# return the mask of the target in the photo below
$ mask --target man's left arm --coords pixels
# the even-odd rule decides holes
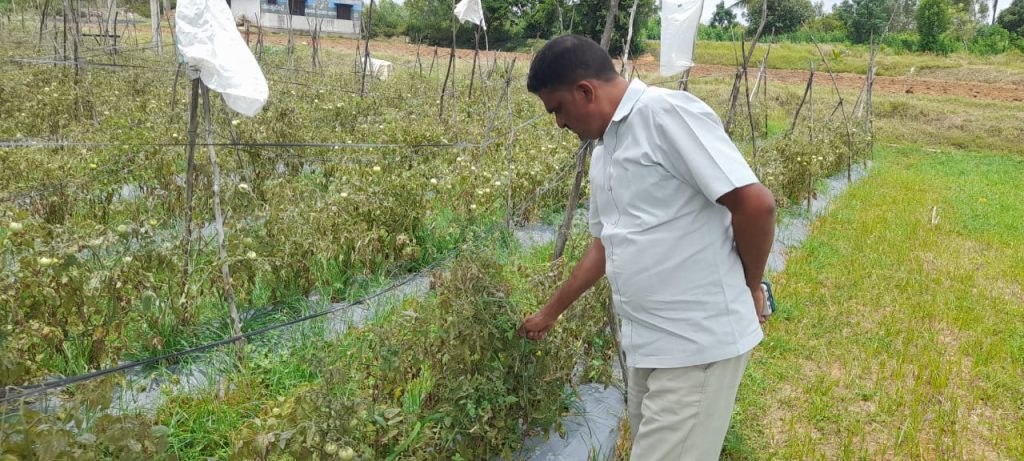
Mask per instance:
[[[728,208],[732,215],[732,224],[736,248],[742,262],[746,283],[750,290],[755,303],[756,311],[761,322],[765,321],[766,317],[762,315],[765,299],[761,289],[761,283],[775,235],[775,200],[770,190],[760,183],[754,183],[728,191],[718,199],[718,203]]]

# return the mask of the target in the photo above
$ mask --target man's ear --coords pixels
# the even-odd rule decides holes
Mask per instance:
[[[575,90],[585,103],[593,103],[596,98],[596,89],[592,82],[587,80],[583,80],[576,84]]]

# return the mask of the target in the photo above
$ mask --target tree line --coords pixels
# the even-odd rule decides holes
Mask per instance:
[[[875,41],[899,51],[922,51],[940,53],[964,51],[980,54],[998,54],[1015,48],[1024,51],[1024,0],[1013,0],[1009,7],[995,15],[1000,0],[844,0],[827,12],[822,0],[771,0],[768,5],[764,31],[782,41],[865,44]],[[599,40],[609,9],[618,10],[610,47],[613,55],[621,53],[629,25],[629,11],[634,2],[629,0],[482,0],[488,27],[485,35],[471,24],[460,25],[455,38],[459,46],[473,46],[477,39],[493,48],[508,49],[530,48],[532,41],[542,41],[564,33],[577,33]],[[450,45],[455,24],[453,0],[406,0],[403,5],[392,0],[374,1],[372,33],[375,37],[404,35],[417,42],[434,45]],[[708,24],[702,27],[699,38],[707,40],[734,40],[746,32],[756,30],[761,20],[761,0],[740,0],[730,5],[719,1]],[[631,53],[643,52],[645,41],[659,39],[660,19],[656,0],[638,0]],[[747,22],[746,28],[738,23],[741,17]]]

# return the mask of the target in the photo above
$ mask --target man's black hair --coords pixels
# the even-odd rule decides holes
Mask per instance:
[[[563,35],[549,41],[535,56],[530,67],[527,83],[528,92],[536,94],[544,90],[559,90],[574,85],[583,80],[592,79],[607,81],[617,76],[611,57],[606,50],[589,38],[577,35]]]

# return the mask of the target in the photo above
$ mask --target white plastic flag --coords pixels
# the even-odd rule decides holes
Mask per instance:
[[[660,72],[662,76],[670,76],[684,71],[693,66],[693,51],[703,5],[703,0],[666,0],[662,3],[661,16],[661,39]]]
[[[175,19],[176,23],[177,47],[185,61],[190,67],[198,70],[199,76],[209,88],[222,94],[227,105],[232,109],[244,115],[253,116],[259,113],[269,97],[268,85],[261,69],[236,28],[234,18],[226,2],[222,0],[178,0]]]
[[[482,5],[480,0],[462,0],[455,6],[454,13],[460,21],[464,22],[466,21],[474,23],[486,30],[486,24],[484,18]]]

